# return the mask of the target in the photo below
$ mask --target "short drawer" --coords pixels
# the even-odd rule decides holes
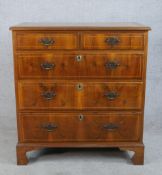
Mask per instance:
[[[138,79],[142,78],[143,63],[144,61],[143,54],[127,53],[117,53],[113,52],[109,53],[92,53],[86,52],[88,53],[55,53],[23,54],[19,54],[17,57],[18,69],[18,73],[20,78],[47,78],[45,79],[54,78],[52,79],[61,78],[61,79],[68,78],[94,78],[117,79],[132,79],[130,78]]]
[[[125,49],[140,50],[144,49],[144,37],[143,33],[136,33],[118,32],[99,32],[101,33],[93,32],[84,32],[82,36],[82,48],[85,49],[120,49],[124,50]]]
[[[80,82],[70,81],[66,82],[60,81],[20,81],[18,84],[18,101],[20,110],[32,109],[39,110],[71,110],[75,109],[78,110],[82,109],[95,110],[99,109],[108,110],[118,109],[122,110],[131,109],[141,109],[143,101],[142,102],[143,96],[143,83],[139,82],[91,82],[84,81]]]
[[[16,49],[21,50],[28,50],[32,49],[39,50],[48,50],[53,49],[51,50],[60,49],[77,49],[78,47],[78,40],[77,33],[69,33],[45,32],[35,32],[37,33],[31,32],[18,32],[16,35],[16,44],[15,42]]]
[[[65,113],[57,114],[59,113],[49,114],[45,113],[37,114],[21,114],[19,117],[21,130],[22,140],[24,142],[51,142],[72,141],[109,141],[107,142],[116,141],[137,141],[140,139],[140,135],[142,123],[141,113],[95,113],[97,112],[91,113],[82,113]]]

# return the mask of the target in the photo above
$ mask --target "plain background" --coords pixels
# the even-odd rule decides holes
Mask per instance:
[[[162,119],[161,120],[162,108],[162,0],[0,0],[0,132],[1,136],[0,141],[0,149],[8,144],[8,155],[6,156],[4,152],[0,152],[0,159],[7,167],[7,163],[14,166],[15,162],[15,157],[11,157],[9,153],[14,156],[16,140],[16,124],[15,101],[14,90],[13,73],[12,38],[11,31],[9,31],[9,27],[18,23],[25,22],[57,22],[61,23],[64,22],[68,23],[83,22],[89,23],[98,22],[138,22],[149,26],[153,29],[149,34],[149,45],[148,56],[147,77],[146,103],[145,112],[145,139],[148,146],[153,141],[158,148],[159,141],[150,139],[155,139],[157,135],[161,133]],[[158,153],[158,157],[162,153]],[[154,157],[154,159],[158,159]]]

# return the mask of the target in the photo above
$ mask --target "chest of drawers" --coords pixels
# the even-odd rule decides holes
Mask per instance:
[[[16,105],[17,109],[18,142],[17,147],[17,164],[27,164],[28,160],[26,156],[26,152],[42,148],[51,147],[72,147],[88,148],[98,147],[102,148],[113,147],[117,147],[123,150],[129,150],[135,152],[132,160],[134,164],[143,164],[144,160],[143,129],[144,105],[146,71],[148,32],[150,28],[146,26],[134,23],[112,23],[108,24],[88,24],[84,25],[78,24],[74,25],[38,24],[23,24],[11,27],[13,35],[14,62],[15,74]]]

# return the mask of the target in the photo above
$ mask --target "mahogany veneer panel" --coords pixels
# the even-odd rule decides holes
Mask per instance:
[[[57,114],[53,113],[49,114],[32,114],[34,115],[26,114],[20,114],[20,123],[23,129],[22,134],[23,132],[23,137],[22,142],[46,142],[77,141],[106,141],[110,142],[117,141],[138,141],[140,137],[140,130],[141,128],[140,123],[142,119],[140,113],[133,114],[133,113],[102,113],[97,114],[91,113],[85,113],[85,112],[81,115],[85,115],[82,119],[80,118],[81,114],[80,113],[66,114],[65,113],[61,114]],[[110,129],[106,127],[114,124],[115,127]],[[47,125],[51,126],[51,130],[49,130],[44,126],[48,126]]]
[[[89,52],[83,53],[85,52],[80,52],[80,60],[77,60],[77,53],[72,53],[66,52],[64,53],[43,53],[19,54],[17,55],[18,59],[17,58],[18,64],[18,76],[21,78],[28,78],[32,79],[36,78],[53,79],[59,78],[57,79],[75,78],[73,79],[80,78],[94,78],[117,79],[142,79],[142,70],[144,61],[143,54],[139,53],[121,53],[123,52],[118,53],[114,52],[100,53],[96,52],[96,53]],[[113,63],[117,64],[117,68],[112,68],[109,66]],[[48,64],[52,65],[49,69],[42,67]]]
[[[24,33],[25,32],[21,33],[21,32],[17,34],[16,39],[17,37],[16,44],[16,48],[19,50],[26,50],[35,49],[39,50],[61,49],[76,49],[78,46],[78,37],[76,33],[56,33],[58,32],[52,33],[41,32],[31,33],[32,32]],[[47,46],[42,43],[43,39],[49,39],[49,40],[51,43],[51,45],[47,47]]]
[[[111,32],[113,33],[107,32],[102,32],[98,33],[94,32],[89,32],[91,33],[85,33],[82,35],[83,47],[85,49],[123,49],[131,49],[140,50],[144,48],[144,35],[140,33],[135,33],[121,32],[123,33],[115,32]],[[112,45],[106,42],[108,38],[112,38],[110,37],[115,37],[118,41],[118,43],[114,45]]]
[[[124,83],[116,82],[114,83],[110,82],[106,83],[104,82],[100,83],[94,82],[83,82],[79,83],[70,81],[66,83],[58,81],[56,82],[49,82],[35,81],[33,84],[33,81],[29,82],[24,82],[18,83],[18,97],[19,97],[18,101],[20,110],[31,109],[35,109],[39,110],[43,109],[66,110],[80,109],[93,110],[99,109],[108,110],[119,109],[123,110],[130,109],[137,109],[137,110],[142,108],[142,94],[143,85],[141,82],[137,83],[129,83],[131,82]],[[118,95],[112,100],[108,95],[113,92]],[[53,94],[53,98],[49,99],[44,95],[48,93]],[[78,84],[84,87],[80,90],[78,90]]]

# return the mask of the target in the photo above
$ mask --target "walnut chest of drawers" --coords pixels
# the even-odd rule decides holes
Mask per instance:
[[[102,148],[113,147],[117,147],[122,150],[127,150],[135,152],[132,160],[134,164],[143,164],[144,160],[143,130],[144,108],[146,70],[148,35],[149,27],[134,23],[87,24],[66,25],[48,24],[24,24],[11,27],[13,36],[14,61],[17,116],[18,135],[17,154],[17,164],[27,164],[28,160],[25,152],[42,148],[51,147],[91,148],[96,147]]]

